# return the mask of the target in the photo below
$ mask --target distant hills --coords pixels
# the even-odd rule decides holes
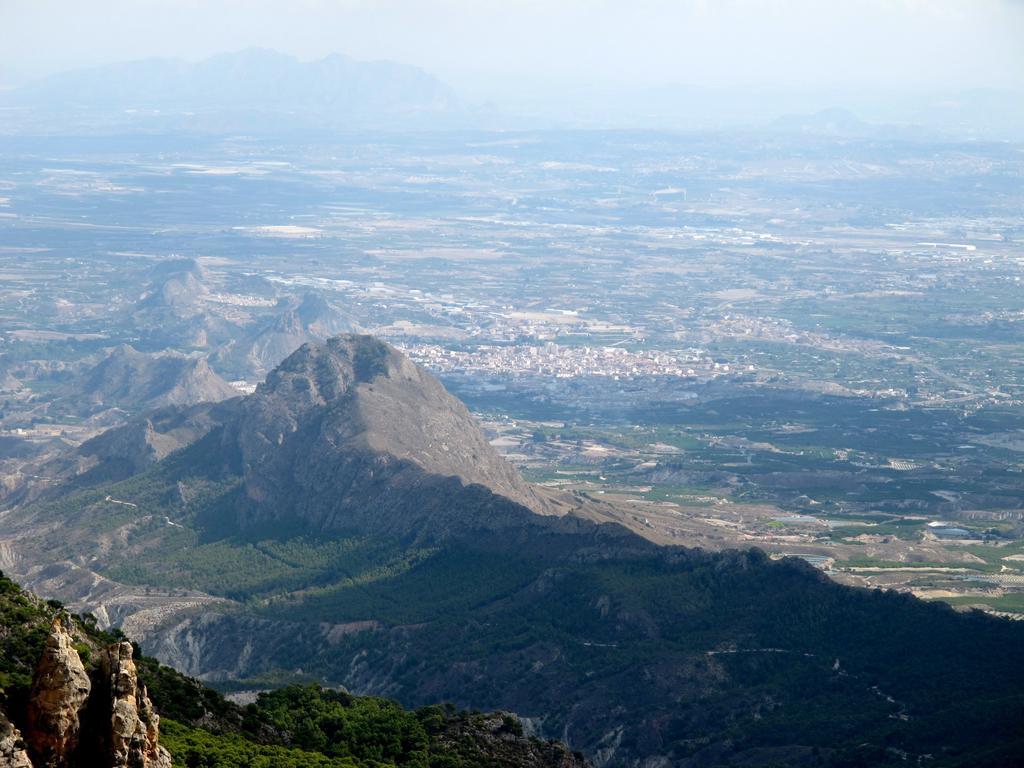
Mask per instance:
[[[583,88],[552,92],[543,88],[527,89],[516,99],[501,104],[508,114],[520,114],[525,123],[555,128],[708,131],[768,131],[847,138],[890,139],[918,141],[978,139],[1024,140],[1024,99],[1019,91],[986,89],[938,91],[846,92],[831,89],[819,91],[777,87],[707,87],[677,83],[647,86],[640,84],[610,88]],[[840,117],[842,111],[859,117]]]
[[[679,83],[645,84],[590,89],[525,82],[506,88],[497,85],[487,104],[472,103],[460,97],[452,87],[416,66],[390,61],[359,61],[338,53],[307,62],[273,50],[250,48],[193,62],[164,58],[143,59],[57,74],[0,93],[0,134],[102,133],[106,132],[179,133],[314,134],[364,130],[514,129],[747,130],[786,130],[823,135],[922,140],[977,138],[1021,140],[1024,115],[1020,92],[983,90],[907,94],[808,92],[793,89],[752,87],[710,88]],[[865,118],[865,123],[831,122],[833,130],[805,130],[796,123],[816,122],[812,116],[839,106]]]
[[[240,330],[237,326],[209,313],[203,305],[210,292],[206,270],[194,259],[173,258],[158,264],[148,272],[149,281],[143,294],[132,308],[131,319],[145,345],[152,349],[171,347],[188,347],[203,349],[223,343],[237,335]]]
[[[54,403],[52,410],[64,409],[79,415],[91,414],[108,408],[118,408],[131,412],[150,410],[168,405],[188,405],[204,402],[215,402],[237,396],[238,392],[211,370],[205,359],[171,353],[155,354],[141,353],[127,344],[116,348],[105,358],[79,378],[65,387],[65,394]]]
[[[771,122],[769,128],[782,132],[835,136],[856,137],[882,133],[885,129],[881,126],[874,126],[864,122],[847,109],[832,108],[809,115],[785,115]]]
[[[304,343],[311,341],[323,341],[337,334],[356,331],[360,328],[352,317],[316,292],[306,292],[299,301],[283,303],[274,317],[249,329],[238,338],[227,341],[213,356],[213,362],[219,368],[243,376],[264,376]]]
[[[237,130],[248,126],[263,130],[298,128],[348,129],[366,127],[406,127],[411,119],[420,124],[443,125],[447,120],[465,115],[466,109],[450,87],[417,67],[388,61],[362,62],[337,54],[309,63],[263,48],[222,54],[194,63],[173,59],[147,59],[54,75],[0,95],[0,104],[32,111],[22,119],[45,124],[47,112],[62,115],[67,122],[95,126],[120,126],[143,129]]]
[[[205,282],[206,278],[205,271],[195,259],[171,259],[157,265],[152,271],[153,280],[147,292],[139,302],[138,307],[145,310],[165,310],[176,313],[185,314],[192,312],[198,300],[208,292]]]
[[[178,668],[234,688],[263,688],[309,677],[416,705],[451,700],[462,706],[515,711],[535,732],[561,737],[601,766],[900,766],[925,758],[934,766],[1003,766],[1024,751],[1024,625],[891,593],[845,588],[799,560],[772,561],[759,550],[717,553],[657,546],[615,524],[593,523],[585,499],[544,497],[495,454],[465,408],[403,354],[368,336],[345,335],[302,347],[276,368],[254,394],[216,405],[164,409],[81,447],[92,456],[86,470],[0,518],[0,566],[42,591],[125,627],[159,657]],[[145,463],[128,460],[141,449],[151,453]]]

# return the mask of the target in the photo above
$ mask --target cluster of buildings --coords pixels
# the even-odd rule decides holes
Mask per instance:
[[[651,350],[632,351],[618,346],[593,347],[585,346],[568,346],[549,342],[541,345],[515,346],[482,345],[466,349],[452,349],[432,344],[415,344],[404,349],[412,359],[438,373],[458,372],[498,376],[536,375],[563,378],[595,376],[625,379],[636,377],[704,377],[731,373],[732,366],[714,361],[705,352],[696,349],[674,352]]]

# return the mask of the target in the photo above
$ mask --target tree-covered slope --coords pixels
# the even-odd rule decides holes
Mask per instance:
[[[524,737],[522,724],[512,715],[459,712],[449,706],[429,706],[410,712],[389,699],[356,696],[311,685],[295,686],[261,694],[254,703],[238,707],[213,690],[143,655],[135,648],[139,684],[144,685],[160,718],[160,743],[170,751],[175,766],[214,768],[282,767],[419,768],[584,768],[585,762],[558,743]],[[98,660],[104,648],[122,641],[122,636],[97,629],[91,616],[69,617],[58,603],[40,601],[0,574],[0,713],[27,734],[36,727],[29,712],[38,688],[33,686],[55,616],[70,628],[73,651],[91,677],[99,676]],[[102,768],[102,756],[89,752],[74,758]],[[89,707],[81,709],[82,726],[89,722]]]

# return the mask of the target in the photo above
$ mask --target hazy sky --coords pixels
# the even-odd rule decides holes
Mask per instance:
[[[719,86],[768,84],[800,87],[904,88],[1024,87],[1024,0],[87,0],[0,0],[0,83],[9,83],[63,69],[157,55],[195,59],[218,52],[253,46],[273,48],[311,59],[337,50],[361,59],[393,59],[421,66],[475,97],[486,97],[492,84],[496,90],[516,84],[527,89],[553,83],[595,87],[676,83]]]

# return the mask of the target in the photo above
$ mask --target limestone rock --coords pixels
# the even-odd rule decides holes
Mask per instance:
[[[91,689],[90,679],[72,642],[71,635],[60,618],[54,620],[44,653],[38,665],[31,692],[28,710],[27,741],[37,768],[61,768],[72,765],[79,740],[80,718]]]
[[[0,768],[33,768],[27,752],[25,744],[19,731],[7,718],[4,714],[0,712]]]
[[[130,643],[123,642],[109,646],[102,660],[102,671],[109,682],[111,699],[110,734],[108,745],[111,768],[171,768],[171,758],[167,750],[159,745],[159,718],[154,710],[145,688],[139,683]]]

